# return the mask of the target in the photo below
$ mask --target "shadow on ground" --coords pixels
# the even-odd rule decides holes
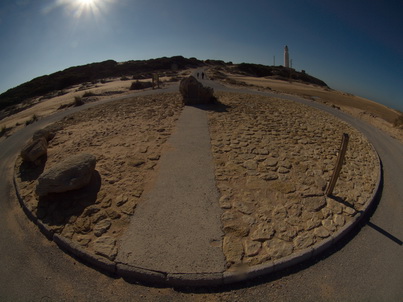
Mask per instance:
[[[62,193],[55,193],[39,198],[37,213],[37,218],[42,220],[42,222],[50,226],[63,226],[73,217],[77,217],[88,207],[96,202],[98,192],[100,191],[101,185],[101,177],[98,171],[94,171],[89,185],[81,189]]]
[[[214,100],[212,104],[206,104],[192,105],[188,105],[186,106],[191,106],[202,110],[215,112],[224,113],[229,111],[227,110],[231,108],[231,107],[220,102],[218,99],[214,97]]]
[[[39,164],[38,165],[32,162],[22,161],[21,165],[19,167],[19,173],[20,175],[21,181],[26,182],[33,181],[37,179],[43,172],[46,164],[47,158],[46,154],[38,160]]]

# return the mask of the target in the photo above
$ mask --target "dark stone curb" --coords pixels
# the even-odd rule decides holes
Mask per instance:
[[[154,285],[173,286],[190,286],[194,287],[219,286],[244,281],[283,270],[322,254],[356,227],[359,222],[363,219],[373,206],[382,183],[382,163],[377,152],[371,144],[373,150],[377,156],[379,171],[379,175],[376,186],[371,197],[364,206],[364,210],[356,213],[354,218],[338,231],[314,246],[296,252],[286,257],[255,266],[249,267],[239,270],[211,273],[169,273],[151,270],[143,268],[135,267],[122,263],[115,262],[88,252],[78,244],[58,234],[54,233],[44,224],[34,216],[20,195],[20,189],[17,184],[15,173],[13,180],[18,199],[23,210],[30,220],[36,224],[40,230],[49,240],[53,240],[61,249],[97,269],[123,278],[128,281],[136,282],[140,281]]]

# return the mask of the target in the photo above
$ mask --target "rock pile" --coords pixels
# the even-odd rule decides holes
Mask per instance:
[[[215,99],[213,95],[214,91],[211,87],[205,87],[198,81],[192,76],[181,80],[179,89],[181,94],[183,98],[183,104],[187,105],[210,104],[214,102]]]

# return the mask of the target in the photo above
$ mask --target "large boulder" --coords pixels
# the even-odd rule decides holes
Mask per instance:
[[[183,103],[186,105],[209,104],[214,103],[214,95],[213,97],[214,90],[209,87],[204,87],[197,79],[191,76],[181,80],[179,89],[181,94],[183,98]]]
[[[88,154],[81,154],[72,156],[61,162],[55,165],[39,176],[36,188],[36,194],[39,196],[44,196],[50,193],[60,193],[79,189],[89,184],[96,165],[96,159],[94,155]]]
[[[40,157],[47,155],[47,151],[48,143],[46,139],[47,138],[41,137],[32,140],[26,144],[23,148],[21,152],[21,156],[24,161],[37,163]]]

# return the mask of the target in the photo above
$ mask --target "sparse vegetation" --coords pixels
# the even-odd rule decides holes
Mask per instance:
[[[204,62],[196,59],[188,59],[181,56],[175,56],[170,58],[166,57],[148,60],[130,61],[119,63],[113,60],[109,60],[80,66],[71,67],[64,70],[49,75],[45,75],[34,79],[9,90],[0,95],[0,110],[12,105],[18,104],[27,99],[46,95],[53,92],[62,90],[77,84],[88,83],[92,83],[101,80],[101,83],[106,83],[108,78],[117,77],[129,76],[149,73],[150,74],[157,71],[171,71],[174,67],[179,70],[196,67],[204,65]],[[86,89],[86,87],[80,87],[80,89]]]
[[[319,79],[309,75],[305,71],[299,72],[294,69],[290,68],[286,68],[282,66],[269,66],[258,64],[242,63],[237,66],[238,72],[247,75],[258,77],[265,77],[269,76],[281,80],[285,80],[287,81],[294,80],[306,83],[310,83],[324,87],[328,87],[327,84]]]
[[[84,103],[81,97],[77,96],[75,96],[74,99],[74,105],[75,107],[83,105]]]
[[[245,82],[241,81],[238,81],[230,78],[226,78],[228,79],[225,79],[225,82],[229,83],[227,84],[235,85],[244,86],[248,86]]]
[[[0,130],[0,137],[3,137],[8,131],[9,129],[5,126],[7,125],[3,125],[1,129]]]
[[[30,118],[32,119],[27,120],[25,123],[26,127],[27,126],[37,121],[38,119],[38,118],[35,114]]]
[[[141,82],[137,80],[138,81],[132,82],[130,89],[131,90],[139,90],[152,87],[152,82]]]
[[[180,81],[180,78],[179,77],[173,76],[174,77],[169,77],[171,78],[167,81],[170,82],[175,82]]]
[[[96,96],[96,94],[90,91],[86,91],[83,95],[83,97],[87,97]]]
[[[393,124],[394,127],[396,128],[403,129],[403,113],[401,113],[395,120]]]
[[[122,81],[126,81],[130,79],[126,76],[123,76],[119,79]]]

